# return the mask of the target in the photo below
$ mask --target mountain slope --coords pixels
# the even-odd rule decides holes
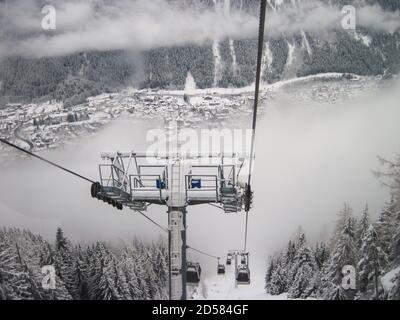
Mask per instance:
[[[29,100],[42,97],[66,100],[71,104],[82,102],[88,96],[104,91],[110,91],[129,85],[156,88],[183,88],[188,70],[193,76],[198,88],[215,87],[241,87],[251,84],[254,80],[257,45],[256,39],[233,39],[225,38],[211,41],[201,45],[189,44],[179,46],[155,48],[141,53],[120,50],[116,51],[78,53],[63,57],[37,59],[18,57],[8,57],[0,60],[0,105],[12,101]],[[359,27],[356,31],[340,30],[320,34],[299,30],[294,33],[268,36],[264,61],[263,80],[270,83],[289,78],[327,72],[340,72],[370,75],[389,73],[398,73],[400,69],[400,36],[398,32],[392,33]],[[174,0],[170,2],[195,8],[205,6],[226,15],[235,10],[257,13],[258,0],[224,0],[182,1]],[[339,6],[350,3],[355,5],[378,4],[386,10],[392,11],[400,9],[400,2],[388,0],[321,0],[326,4]],[[268,0],[268,15],[302,6],[307,1],[293,0]]]

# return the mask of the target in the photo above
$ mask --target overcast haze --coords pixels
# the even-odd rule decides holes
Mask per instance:
[[[107,50],[126,49],[136,51],[141,51],[153,48],[190,44],[203,44],[218,39],[228,38],[237,39],[255,38],[258,30],[258,13],[252,14],[234,9],[229,12],[221,8],[217,10],[213,8],[183,8],[163,0],[132,0],[110,1],[96,0],[83,2],[74,0],[58,1],[49,1],[57,8],[57,30],[46,34],[41,28],[41,8],[38,1],[30,0],[16,0],[0,6],[0,56],[9,56],[20,55],[30,57],[47,57],[64,55],[91,50]],[[341,8],[323,5],[317,0],[303,1],[301,8],[289,8],[276,12],[270,11],[267,18],[268,37],[296,34],[303,31],[326,36],[330,32],[341,28]],[[371,28],[378,31],[393,32],[400,28],[400,12],[384,12],[379,6],[365,6],[357,10],[357,26]]]

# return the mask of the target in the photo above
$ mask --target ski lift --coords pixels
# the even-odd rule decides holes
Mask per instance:
[[[166,184],[165,181],[161,180],[162,179],[157,179],[156,182],[156,188],[159,189],[164,189],[166,188]]]
[[[225,265],[223,264],[218,264],[217,273],[219,275],[221,275],[225,274]]]
[[[201,272],[201,268],[199,263],[187,262],[187,272],[186,270],[187,282],[188,284],[192,284],[197,285],[200,281]]]
[[[228,253],[226,263],[227,265],[231,265],[232,261],[232,254],[230,253]]]
[[[191,187],[192,189],[196,188],[201,189],[201,179],[192,179],[191,182]]]
[[[217,273],[218,275],[223,274],[225,274],[225,265],[221,263],[220,262],[220,258],[218,257]]]
[[[250,284],[250,271],[247,265],[242,265],[244,264],[237,266],[236,276],[236,280],[237,284],[242,285],[246,285]]]

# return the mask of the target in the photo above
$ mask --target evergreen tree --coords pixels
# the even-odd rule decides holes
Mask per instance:
[[[115,263],[114,258],[112,255],[102,243],[97,243],[95,253],[96,254],[95,265],[96,274],[94,278],[95,281],[92,281],[92,292],[91,290],[92,299],[99,300],[117,300],[121,297],[118,291],[117,284],[117,276],[115,273]]]
[[[287,292],[287,271],[285,268],[285,266],[282,255],[280,255],[276,258],[275,267],[271,275],[271,279],[268,286],[268,292],[272,295],[278,295]]]
[[[136,253],[134,257],[134,272],[137,278],[139,292],[141,293],[141,299],[144,300],[148,300],[152,297],[149,291],[148,282],[145,269],[144,266],[144,261],[143,252],[139,252],[141,253]]]
[[[124,274],[128,285],[129,291],[129,293],[133,300],[138,300],[143,299],[142,294],[140,290],[138,281],[137,277],[135,273],[135,263],[133,258],[129,252],[125,251],[123,254],[122,259],[123,263],[121,267],[122,271]]]
[[[267,293],[271,293],[271,289],[270,287],[273,271],[274,273],[275,266],[273,257],[270,257],[269,259],[269,263],[266,274],[265,279],[265,289]]]
[[[88,266],[87,261],[88,261],[86,257],[87,253],[83,251],[80,245],[74,250],[75,261],[74,259],[74,280],[73,282],[75,286],[74,291],[75,296],[80,297],[76,299],[87,300],[89,299],[88,288],[88,281],[87,274],[88,274],[87,270]]]
[[[342,233],[344,226],[351,218],[352,222],[353,223],[354,223],[354,219],[352,216],[352,210],[349,205],[350,204],[344,203],[343,209],[339,211],[337,220],[336,221],[335,227],[332,238],[330,242],[330,248],[331,252],[334,247],[335,247],[338,240],[342,235]]]
[[[30,290],[30,285],[27,272],[24,269],[22,265],[18,262],[18,258],[16,253],[12,249],[9,245],[9,243],[3,242],[4,240],[0,242],[0,300],[12,300],[29,299],[33,299],[34,297]]]
[[[366,233],[370,226],[370,220],[369,213],[368,204],[367,204],[363,212],[360,220],[358,223],[356,234],[357,244],[358,248],[361,249],[362,245],[363,239]]]
[[[113,260],[114,272],[116,276],[116,286],[121,300],[132,300],[132,296],[131,295],[128,281],[126,276],[122,269],[121,264],[123,264],[123,260],[120,265],[115,259]]]
[[[57,228],[56,237],[56,249],[59,250],[67,249],[68,242],[67,238],[64,237],[63,230],[59,227]]]
[[[400,266],[400,224],[398,225],[392,240],[391,251],[390,253],[392,258],[393,264],[396,266]]]
[[[354,290],[350,289],[346,292],[341,285],[342,283],[342,271],[344,266],[348,265],[357,266],[357,250],[355,240],[354,220],[349,212],[349,208],[347,206],[347,210],[342,211],[344,218],[344,223],[339,219],[339,223],[342,228],[341,232],[338,234],[329,262],[324,270],[319,291],[320,296],[325,299],[353,299],[356,293]]]
[[[393,280],[394,280],[394,285],[388,294],[388,299],[393,300],[400,300],[400,271],[398,271]]]
[[[56,243],[53,247],[39,236],[35,236],[27,230],[11,229],[0,229],[0,299],[25,299],[48,300],[85,299],[101,300],[120,299],[128,300],[133,299],[165,299],[168,295],[168,270],[166,262],[167,257],[165,243],[161,241],[150,246],[146,246],[139,241],[135,241],[133,247],[121,253],[117,248],[112,254],[103,243],[99,243],[82,251],[80,247],[72,248],[70,243],[59,230]],[[56,268],[56,290],[47,290],[42,287],[43,276],[41,267],[51,265]]]
[[[361,259],[358,264],[359,278],[358,277],[359,285],[359,290],[362,296],[362,297],[371,296],[375,296],[376,299],[379,299],[379,278],[382,274],[386,263],[386,256],[380,246],[377,234],[373,226],[371,225],[364,234],[362,242],[361,253]]]
[[[394,257],[391,254],[393,236],[396,234],[397,207],[394,201],[393,196],[389,203],[386,203],[380,214],[380,215],[376,224],[376,229],[381,245],[383,252],[388,256],[391,261]]]
[[[324,242],[321,242],[319,245],[317,242],[314,252],[314,256],[316,264],[318,268],[318,270],[322,270],[326,263],[329,259],[330,254],[328,248]]]
[[[314,259],[314,255],[311,249],[307,245],[305,235],[304,233],[300,233],[296,246],[296,254],[294,258],[294,262],[290,272],[291,276],[293,280],[288,289],[288,296],[292,298],[307,298],[313,293],[315,289],[313,284],[314,276],[317,270],[317,267]]]
[[[161,240],[153,247],[152,251],[156,254],[153,254],[152,267],[155,272],[156,277],[157,281],[157,292],[160,299],[164,299],[168,298],[168,294],[167,290],[168,286],[169,276],[167,260],[167,252],[165,251],[166,245]]]
[[[288,269],[290,270],[292,267],[295,260],[296,252],[296,246],[295,242],[290,240],[287,247],[285,258],[285,263]]]

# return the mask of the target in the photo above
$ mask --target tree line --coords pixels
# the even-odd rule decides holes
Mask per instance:
[[[387,173],[379,173],[378,175],[385,178],[385,184],[391,188],[391,200],[385,204],[379,214],[377,219],[372,220],[367,205],[358,220],[349,205],[345,204],[338,217],[333,234],[329,243],[320,242],[312,246],[307,243],[305,233],[300,230],[294,240],[290,240],[286,248],[269,259],[265,282],[266,292],[272,295],[287,293],[289,298],[313,298],[335,300],[374,299],[400,299],[400,156],[396,162],[382,161],[389,168]],[[355,269],[355,288],[347,288],[343,286],[343,267],[351,264]]]
[[[15,228],[2,228],[0,232],[0,300],[67,300],[71,299],[82,300],[137,300],[168,299],[168,279],[167,248],[164,238],[147,245],[138,240],[134,240],[131,244],[120,247],[111,247],[100,241],[83,249],[80,245],[74,246],[64,235],[62,229],[58,228],[54,245],[28,230],[22,230]],[[41,274],[43,266],[53,266],[55,270],[56,289],[47,289],[42,284],[45,274]]]

